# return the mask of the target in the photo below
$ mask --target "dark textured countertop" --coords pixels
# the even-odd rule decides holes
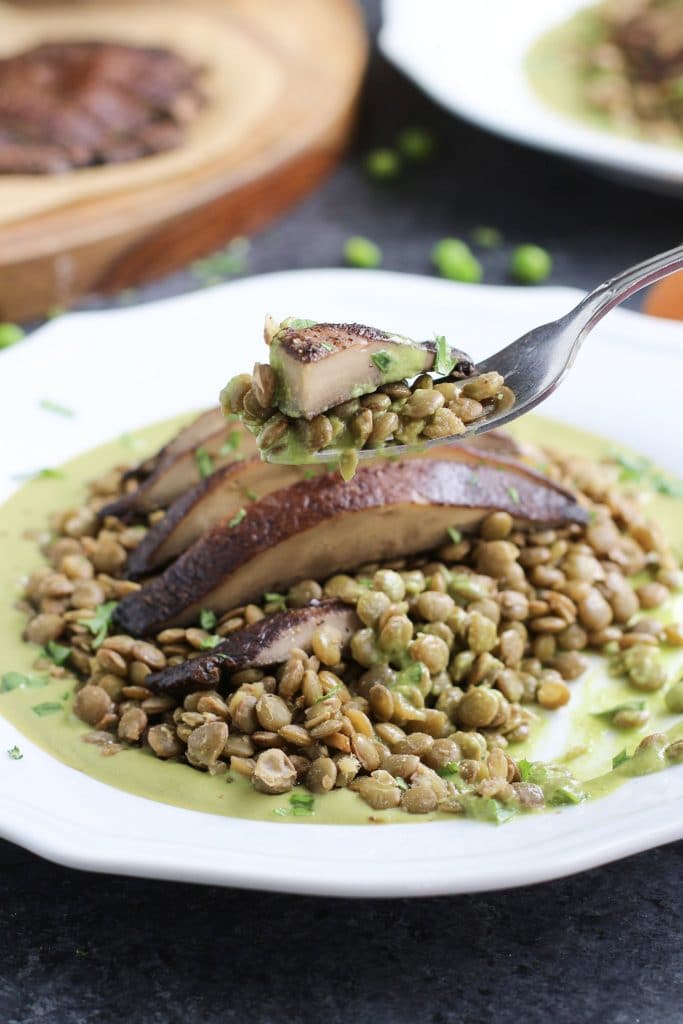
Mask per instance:
[[[679,843],[556,883],[492,895],[408,901],[349,901],[261,894],[80,873],[49,864],[6,843],[0,843],[0,1024],[111,1024],[130,1017],[136,1024],[221,1024],[244,1021],[303,1024],[371,1021],[375,1024],[542,1024],[679,1024],[683,1019],[683,844]],[[532,240],[549,248],[556,259],[552,282],[588,287],[613,271],[681,240],[681,203],[595,177],[580,167],[500,141],[446,116],[377,56],[372,59],[355,152],[317,193],[252,241],[250,272],[337,265],[345,238],[358,232],[381,243],[387,269],[429,272],[429,249],[439,236],[464,234],[475,225],[490,224],[502,229],[510,244]],[[432,126],[440,142],[438,159],[388,188],[367,180],[357,158],[369,146],[391,141],[397,128],[409,123]],[[181,274],[137,293],[136,302],[198,286],[191,274]],[[485,257],[486,281],[505,281],[505,250]],[[377,3],[368,0],[366,8],[373,30],[378,23]]]

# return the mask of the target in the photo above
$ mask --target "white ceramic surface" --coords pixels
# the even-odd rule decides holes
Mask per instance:
[[[589,4],[591,0],[479,0],[469,3],[441,0],[384,0],[380,47],[388,57],[447,109],[493,132],[536,147],[553,151],[625,176],[640,179],[656,187],[679,192],[683,189],[683,150],[644,142],[601,131],[564,116],[543,103],[529,85],[524,70],[525,55],[538,36]]]
[[[25,756],[18,763],[0,756],[0,835],[58,861],[86,869],[286,891],[363,896],[418,895],[477,891],[541,881],[603,863],[683,836],[683,768],[632,781],[605,800],[496,827],[462,820],[371,828],[251,822],[188,811],[137,798],[97,782],[51,759],[0,717],[0,753],[19,741]],[[16,488],[15,474],[58,463],[87,448],[158,419],[215,402],[218,386],[231,374],[249,366],[257,355],[264,311],[334,320],[360,320],[426,338],[438,331],[479,358],[530,327],[564,312],[579,294],[567,289],[517,289],[456,285],[434,279],[380,272],[323,270],[266,275],[148,306],[67,316],[51,322],[24,343],[0,354],[0,390],[5,428],[0,455],[0,495]],[[566,383],[544,406],[542,412],[636,446],[683,476],[680,425],[683,326],[619,311],[610,315],[586,345]],[[38,409],[44,397],[71,406],[78,415],[68,420]]]

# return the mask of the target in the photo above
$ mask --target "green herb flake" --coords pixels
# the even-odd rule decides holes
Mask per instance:
[[[437,335],[435,339],[436,353],[435,358],[434,369],[439,375],[447,376],[452,372],[459,362],[451,353],[445,335]]]
[[[357,583],[364,588],[370,590],[374,589],[374,583],[372,579],[367,577],[362,577],[357,580]]]
[[[313,468],[309,468],[304,471],[303,476],[304,480],[308,480],[312,479],[317,475],[317,471]]]
[[[118,603],[117,601],[109,601],[95,608],[93,616],[89,618],[85,618],[77,620],[79,624],[85,626],[91,633],[94,637],[92,648],[96,649],[100,647],[107,635],[112,618]]]
[[[17,689],[36,688],[46,687],[47,683],[47,679],[30,675],[26,675],[11,671],[4,674],[0,681],[0,691],[5,692],[10,692]]]
[[[308,816],[314,814],[314,798],[312,794],[307,791],[301,790],[294,790],[289,797],[289,806],[281,807],[275,809],[274,813],[279,816]]]
[[[68,418],[74,417],[74,410],[68,407],[48,399],[44,398],[39,403],[40,408],[46,411]]]
[[[195,461],[201,478],[204,479],[208,477],[213,473],[214,469],[213,459],[205,447],[199,447],[195,452]]]
[[[276,605],[276,610],[283,611],[287,609],[287,596],[280,593],[274,592],[269,592],[264,594],[264,599],[266,603]]]
[[[250,243],[247,238],[239,236],[233,239],[228,245],[207,257],[195,261],[190,265],[190,270],[193,275],[202,285],[207,286],[215,285],[236,274],[243,273],[248,267],[248,259]]]
[[[44,649],[44,653],[56,666],[63,666],[68,660],[71,654],[71,647],[62,645],[53,640],[49,640]]]
[[[398,685],[418,685],[422,681],[424,670],[424,666],[422,662],[414,662],[400,671],[397,677],[397,681]]]
[[[281,325],[282,328],[297,330],[303,330],[315,326],[319,322],[311,319],[289,317]]]
[[[552,794],[550,801],[551,806],[574,805],[580,804],[585,798],[585,794],[579,791],[574,790],[568,787],[558,787]]]
[[[315,704],[326,701],[326,700],[335,695],[342,690],[342,684],[337,684],[328,691],[315,700],[314,703]]]
[[[224,638],[216,634],[211,634],[203,639],[200,645],[200,650],[211,650],[221,643]]]
[[[618,712],[626,710],[632,710],[641,711],[647,708],[647,701],[644,699],[632,699],[624,702],[602,711],[598,711],[591,713],[596,717],[610,717]]]
[[[63,704],[55,701],[46,701],[33,706],[32,705],[32,710],[38,717],[43,717],[63,710]]]
[[[371,355],[371,360],[378,370],[383,374],[387,372],[391,366],[392,360],[390,353],[384,350],[380,350],[380,351]]]
[[[244,436],[240,430],[232,430],[219,450],[219,455],[224,456],[235,452],[239,449],[243,436]]]
[[[451,541],[455,544],[461,543],[462,539],[462,533],[458,529],[454,527],[450,527],[447,531],[449,537]]]
[[[630,759],[625,749],[624,749],[612,759],[612,768],[615,769],[619,768],[623,764]]]
[[[23,759],[23,753],[17,745],[15,745],[6,751],[11,760],[19,760]]]
[[[400,777],[396,777],[396,784],[398,788],[404,791],[408,790],[409,786],[405,779]]]
[[[64,478],[64,474],[61,470],[48,467],[39,470],[15,475],[14,479],[21,481],[29,480],[32,481],[37,480],[60,479]]]
[[[517,766],[520,774],[520,778],[522,782],[528,782],[531,775],[532,769],[532,763],[526,759],[522,759],[517,762]]]
[[[444,778],[449,778],[458,775],[460,770],[460,767],[458,762],[453,761],[448,763],[436,771],[438,775]]]
[[[202,609],[200,612],[200,617],[199,619],[201,628],[209,632],[215,627],[217,620],[216,614],[211,609]]]
[[[520,500],[519,492],[516,487],[512,486],[507,488],[507,492],[511,500],[515,504],[519,504]]]
[[[229,521],[229,526],[234,527],[238,525],[243,521],[247,514],[245,509],[242,506],[238,511]]]
[[[254,490],[247,488],[244,493],[248,500],[253,501],[258,501],[258,496]]]
[[[326,342],[320,342],[319,344],[321,348],[329,353],[334,351],[334,346]]]

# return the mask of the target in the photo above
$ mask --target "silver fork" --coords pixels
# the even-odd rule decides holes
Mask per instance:
[[[503,425],[535,408],[557,388],[572,366],[587,335],[610,310],[641,289],[683,267],[683,244],[673,249],[650,258],[626,270],[598,286],[564,317],[533,329],[503,349],[477,365],[479,374],[496,371],[504,376],[506,385],[514,393],[514,401],[500,404],[490,415],[474,421],[464,433],[422,442],[415,445],[389,445],[382,449],[363,449],[358,454],[360,459],[370,459],[382,455],[395,455],[450,443],[458,443],[470,437]],[[326,449],[316,454],[317,459],[328,461],[338,453]]]

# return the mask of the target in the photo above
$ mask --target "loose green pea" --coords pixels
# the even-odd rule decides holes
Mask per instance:
[[[370,240],[361,236],[353,236],[347,240],[344,250],[344,255],[347,263],[354,267],[368,269],[373,269],[381,265],[382,259],[382,253],[380,248]]]
[[[438,242],[434,247],[431,255],[432,261],[440,274],[446,279],[469,283],[479,283],[483,277],[483,270],[481,264],[473,255],[466,243],[459,239],[447,238]]]
[[[434,136],[424,129],[417,127],[410,127],[403,130],[397,138],[397,145],[400,152],[405,158],[411,161],[420,162],[427,160],[433,155],[435,148]]]
[[[401,160],[399,154],[394,150],[387,147],[372,150],[365,158],[365,167],[369,175],[374,178],[381,181],[388,181],[397,178],[401,170]]]
[[[19,325],[13,323],[5,322],[0,324],[0,349],[7,348],[15,344],[24,338],[25,333]]]
[[[528,244],[517,247],[511,254],[509,267],[511,277],[519,283],[528,284],[537,284],[547,279],[552,271],[552,258],[546,250],[538,246]]]

